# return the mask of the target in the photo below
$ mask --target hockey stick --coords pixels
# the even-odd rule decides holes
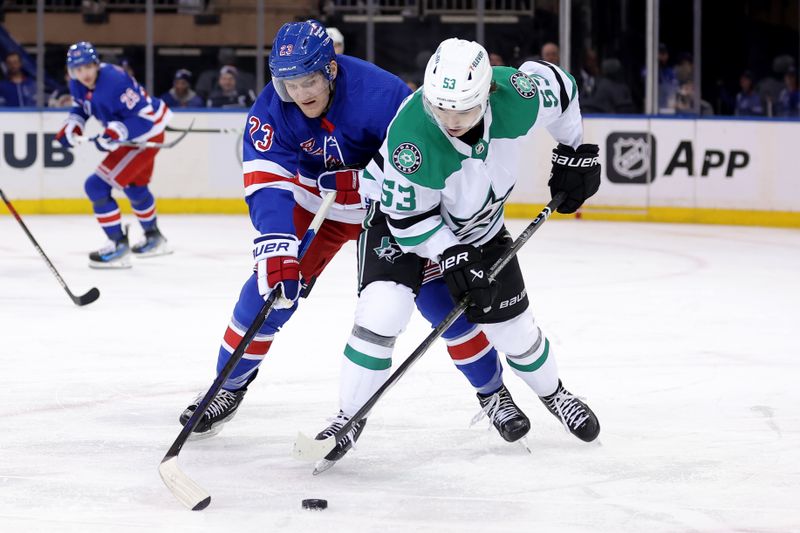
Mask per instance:
[[[172,141],[164,143],[150,142],[152,141],[139,142],[126,140],[114,141],[114,144],[121,147],[130,147],[142,149],[168,149],[174,147],[184,139],[189,132],[196,131],[191,128],[194,122],[194,118],[188,128],[179,130],[172,130],[167,127],[167,131],[180,131],[183,133]],[[81,136],[75,137],[73,143],[74,146],[89,142],[94,142],[101,135],[96,135],[91,137]]]
[[[186,129],[178,128],[174,128],[170,126],[166,126],[166,131],[171,132],[186,132],[190,131],[193,133],[225,134],[241,134],[243,130],[236,128],[224,128],[214,129],[192,128]]]
[[[469,303],[469,297],[465,296],[399,367],[392,373],[386,381],[365,403],[334,435],[322,440],[311,439],[300,431],[293,448],[293,456],[297,459],[312,461],[317,461],[322,459],[332,451],[338,441],[349,432],[356,423],[367,416],[378,401],[409,369],[452,324],[464,311]],[[566,197],[566,193],[561,192],[556,195],[516,239],[512,245],[495,263],[490,270],[488,279],[492,280],[500,272],[537,230],[545,220],[549,218],[552,212],[559,207]]]
[[[145,142],[123,141],[117,141],[116,144],[120,146],[143,148],[147,148],[168,149],[173,147],[183,140],[189,132],[194,131],[191,126],[195,123],[193,118],[188,128],[184,130],[179,130],[183,132],[177,138],[172,141],[164,143],[159,143],[147,141]]]
[[[246,332],[238,346],[224,366],[208,391],[200,402],[159,465],[159,473],[164,483],[180,502],[192,510],[202,510],[210,504],[211,495],[180,470],[177,460],[178,455],[192,432],[197,426],[212,400],[230,375],[243,356],[246,349],[266,320],[273,307],[275,301],[280,295],[280,290],[274,290],[269,296]],[[335,199],[336,194],[328,194],[315,215],[299,246],[298,259],[302,258],[309,247]]]
[[[0,196],[8,209],[20,225],[36,249],[45,261],[51,271],[75,305],[82,306],[89,304],[98,299],[100,294],[98,289],[94,287],[84,294],[76,297],[70,290],[66,283],[63,279],[31,233],[11,203],[0,188]]]

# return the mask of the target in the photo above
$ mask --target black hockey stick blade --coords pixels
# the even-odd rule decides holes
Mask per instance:
[[[74,303],[79,306],[84,306],[94,302],[99,298],[100,294],[99,290],[93,287],[83,295],[77,296],[71,295]]]
[[[358,421],[368,416],[375,404],[408,370],[451,325],[462,314],[469,304],[468,296],[464,296],[441,322],[397,369],[389,377],[377,391],[373,394],[350,420],[331,436],[321,440],[312,439],[300,432],[297,437],[293,447],[293,458],[310,461],[319,461],[334,449],[336,443],[346,435]],[[525,244],[541,225],[561,204],[566,198],[566,193],[560,191],[555,196],[517,238],[512,245],[491,267],[488,278],[493,279],[508,263],[517,253],[520,248]]]

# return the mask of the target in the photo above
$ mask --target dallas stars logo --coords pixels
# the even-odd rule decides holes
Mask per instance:
[[[401,143],[394,151],[392,155],[392,160],[393,164],[397,170],[405,174],[411,174],[417,171],[422,162],[422,155],[419,149],[412,143],[405,142],[407,143]]]
[[[529,76],[522,72],[518,71],[511,76],[510,81],[515,90],[524,98],[529,99],[533,98],[536,94],[536,87],[533,81]]]
[[[457,237],[469,237],[478,233],[492,226],[502,213],[503,205],[511,192],[510,189],[504,197],[498,198],[495,193],[491,187],[483,204],[476,213],[465,218],[459,218],[452,215],[450,217],[456,228],[454,232]]]
[[[388,236],[382,237],[380,246],[373,249],[379,259],[385,259],[390,263],[394,263],[395,259],[403,253],[398,244]]]

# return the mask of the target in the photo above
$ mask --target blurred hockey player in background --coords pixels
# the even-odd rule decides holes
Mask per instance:
[[[93,140],[97,149],[108,154],[85,183],[85,191],[92,203],[96,218],[109,239],[109,244],[90,254],[90,266],[94,268],[130,268],[130,252],[140,257],[154,256],[171,253],[157,225],[155,200],[148,187],[153,172],[154,160],[159,149],[118,145],[120,141],[163,143],[165,127],[173,114],[162,101],[148,95],[142,87],[120,67],[100,62],[95,48],[89,42],[79,42],[69,47],[67,54],[67,67],[70,77],[70,90],[74,103],[66,122],[55,138],[66,147],[72,147],[84,141],[85,122],[92,115],[104,126],[103,132]],[[132,208],[144,231],[144,239],[132,247],[129,246],[127,228],[123,229],[119,207],[111,193],[113,189],[122,190],[129,200]]]
[[[545,127],[559,143],[553,154],[549,185],[553,195],[563,190],[568,196],[557,211],[573,214],[600,186],[600,168],[597,145],[582,144],[583,134],[575,81],[568,73],[544,61],[524,63],[519,70],[507,67],[490,67],[486,50],[477,43],[456,39],[444,40],[428,63],[423,87],[405,102],[393,120],[379,152],[362,173],[362,191],[380,203],[379,213],[373,209],[368,220],[380,220],[385,234],[404,251],[432,260],[444,278],[437,289],[457,301],[468,294],[472,303],[465,312],[471,322],[480,324],[489,342],[506,355],[507,362],[572,434],[587,442],[596,439],[601,426],[590,408],[562,386],[550,344],[535,322],[518,262],[514,257],[491,283],[487,271],[513,243],[504,225],[504,206],[517,180],[516,171],[525,141],[536,125]],[[351,418],[387,378],[391,351],[380,335],[358,335],[360,320],[401,331],[408,319],[414,295],[400,284],[373,283],[362,290],[356,313],[356,325],[345,353],[340,395],[342,412]],[[518,415],[498,372],[478,396],[484,412],[493,419]],[[367,264],[359,279],[366,281],[391,275],[391,266],[375,261]],[[452,307],[420,305],[421,294],[417,303],[433,323],[443,318]],[[397,280],[409,276],[400,266],[394,274]],[[348,451],[339,442],[332,453]],[[350,355],[356,342],[360,356]]]
[[[307,297],[318,276],[345,242],[359,238],[359,261],[397,262],[401,251],[387,239],[373,239],[371,229],[361,230],[365,212],[358,188],[358,173],[379,150],[388,126],[398,107],[410,92],[402,80],[366,62],[347,56],[335,55],[331,39],[319,22],[312,20],[284,25],[274,39],[269,61],[272,79],[249,112],[244,140],[243,170],[246,200],[254,227],[261,235],[254,240],[254,272],[244,284],[219,350],[217,372],[225,365],[272,290],[280,287],[281,296],[258,334],[248,346],[243,357],[208,408],[194,432],[202,436],[214,435],[235,413],[277,333],[297,309],[299,296]],[[399,331],[396,324],[373,324],[367,316],[356,322],[348,356],[379,371],[388,368],[383,352],[390,352]],[[467,361],[472,357],[496,352],[477,328],[462,318],[445,335],[452,358]],[[303,235],[322,202],[320,190],[336,192],[336,201],[307,251],[298,263],[299,238]],[[418,300],[421,311],[426,317],[454,306],[446,293],[429,309]],[[414,288],[401,288],[409,297],[409,307],[399,310],[401,316],[412,311],[419,281]],[[178,418],[183,425],[189,420],[203,393]],[[415,278],[423,272],[420,258],[411,259]],[[337,428],[348,420],[341,411],[333,420]],[[379,345],[382,355],[363,349],[361,345]]]

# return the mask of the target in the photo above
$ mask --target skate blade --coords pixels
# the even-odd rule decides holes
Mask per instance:
[[[517,441],[519,444],[527,453],[532,454],[532,452],[528,444],[527,438],[528,437],[524,436]]]
[[[130,261],[126,259],[122,260],[116,260],[108,262],[98,262],[90,260],[89,263],[89,267],[95,269],[127,269],[132,267]]]
[[[315,476],[320,474],[330,469],[335,465],[337,461],[331,461],[326,459],[322,459],[316,463],[315,467],[312,473]]]
[[[133,251],[134,256],[140,258],[148,258],[169,255],[175,251],[166,246],[160,246],[145,252],[137,252]]]
[[[193,432],[189,435],[188,440],[193,441],[199,441],[207,439],[212,437],[216,435],[221,432],[223,424],[225,423],[221,423],[214,426],[210,429],[204,432]]]

